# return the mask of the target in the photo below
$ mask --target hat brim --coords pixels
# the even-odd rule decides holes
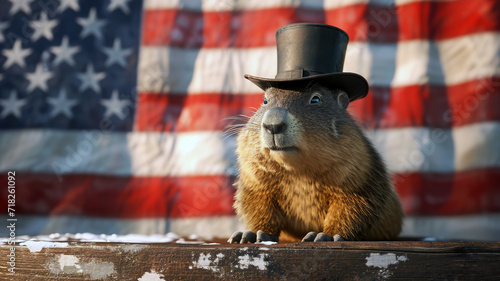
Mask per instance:
[[[264,91],[271,87],[280,88],[291,88],[304,86],[312,82],[317,83],[332,89],[340,89],[346,92],[351,102],[364,97],[368,94],[368,84],[365,78],[358,74],[346,72],[341,72],[337,73],[333,73],[314,75],[306,77],[289,79],[274,79],[258,77],[246,74],[243,76],[252,82]]]

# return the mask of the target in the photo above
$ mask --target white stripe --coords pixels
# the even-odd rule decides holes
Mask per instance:
[[[185,49],[143,46],[140,51],[138,85],[139,91],[158,93],[172,92],[177,93],[243,93],[258,93],[260,89],[242,77],[246,73],[261,73],[265,71],[264,75],[273,75],[277,68],[275,47],[265,48],[243,49]]]
[[[144,3],[144,10],[165,9],[182,9],[200,11],[217,11],[250,10],[265,9],[285,7],[298,7],[310,9],[333,9],[351,5],[364,4],[373,4],[385,7],[393,12],[395,5],[402,5],[415,2],[436,2],[453,1],[451,0],[378,0],[293,0],[269,0],[265,1],[259,0],[246,0],[242,1],[234,0],[205,0],[197,1],[189,0],[185,1],[179,0],[146,0]]]
[[[500,167],[500,123],[490,122],[463,126],[449,130],[426,128],[407,128],[370,131],[366,132],[386,161],[389,169],[392,173],[409,172],[441,172],[446,173],[456,171],[464,171],[472,169],[491,167]]]
[[[245,229],[243,225],[235,216],[175,219],[159,218],[129,219],[99,218],[92,217],[72,216],[52,216],[48,217],[44,216],[18,215],[17,218],[20,223],[16,224],[16,236],[27,235],[46,235],[56,233],[64,234],[71,233],[117,234],[122,235],[131,233],[144,235],[165,234],[172,232],[185,237],[194,234],[204,238],[222,237],[227,238],[231,235],[233,231]],[[8,217],[4,215],[0,216],[5,222]]]
[[[234,153],[236,144],[234,138],[225,138],[218,132],[162,133],[158,132],[112,133],[103,133],[98,131],[68,132],[49,130],[15,130],[3,132],[0,136],[0,170],[28,171],[42,173],[52,173],[61,177],[68,173],[82,173],[116,175],[155,176],[174,176],[235,174],[236,157]],[[500,167],[500,123],[490,122],[470,125],[447,130],[423,128],[409,128],[369,131],[368,135],[385,159],[391,172],[446,172],[462,171],[486,167]]]
[[[61,180],[66,173],[82,173],[118,175],[153,176],[175,176],[235,174],[234,167],[236,158],[233,152],[235,141],[230,138],[223,137],[221,132],[194,132],[174,134],[170,133],[128,133],[93,131],[20,130],[19,130],[3,131],[0,137],[0,170],[28,171],[54,174]]]
[[[16,236],[61,233],[72,233],[117,234],[121,235],[133,233],[146,235],[161,234],[172,232],[184,237],[194,234],[203,239],[220,238],[228,239],[233,232],[245,230],[244,225],[234,216],[181,219],[166,219],[162,218],[152,219],[119,219],[60,216],[43,217],[39,216],[19,216],[18,221],[23,222],[16,225]],[[439,240],[461,239],[470,240],[498,241],[500,234],[500,214],[480,214],[482,215],[439,217],[405,217],[401,237],[433,237]],[[1,220],[6,221],[7,216],[0,216]]]
[[[350,43],[348,49],[345,61],[344,71],[358,73],[365,77],[372,86],[389,86],[393,87],[430,84],[441,85],[451,85],[500,75],[500,33],[481,33],[435,42],[420,40],[407,41],[391,44],[380,44],[357,42]],[[206,49],[184,49],[150,46],[143,46],[140,51],[138,87],[140,91],[159,93],[173,92],[178,93],[254,93],[260,91],[256,86],[243,78],[244,73],[273,79],[277,70],[277,57],[275,47],[268,47],[244,49]]]
[[[402,234],[399,236],[408,237],[433,237],[439,240],[462,240],[499,241],[500,233],[500,214],[481,214],[479,215],[440,217],[406,217],[404,221]]]

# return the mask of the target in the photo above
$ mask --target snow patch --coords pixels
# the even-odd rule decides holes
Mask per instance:
[[[202,241],[186,241],[185,239],[181,238],[177,240],[176,243],[179,244],[203,244],[206,242]]]
[[[256,244],[271,245],[278,244],[278,242],[272,241],[261,241],[263,242],[254,243]]]
[[[165,235],[158,235],[160,234],[152,235],[133,234],[121,235],[112,234],[110,235],[102,234],[98,235],[89,233],[78,233],[69,238],[79,239],[83,242],[109,242],[132,243],[165,243],[172,242],[180,237],[174,233],[168,233]]]
[[[29,248],[30,252],[40,252],[43,248],[52,247],[68,247],[69,244],[66,242],[51,242],[32,240],[28,240],[28,241],[18,244],[22,246],[26,246]]]
[[[23,235],[16,237],[16,242],[24,242],[29,240],[53,242],[64,242],[75,241],[75,240],[83,242],[109,242],[132,243],[165,243],[172,242],[180,238],[177,234],[170,232],[164,235],[160,234],[151,235],[135,234],[120,235],[114,234],[109,235],[105,234],[81,233],[71,234],[67,233],[65,234],[55,233],[48,235],[40,235],[32,237]],[[8,242],[7,238],[0,238],[2,242]]]

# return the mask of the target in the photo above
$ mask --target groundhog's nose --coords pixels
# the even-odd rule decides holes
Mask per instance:
[[[269,109],[263,116],[262,124],[263,128],[269,133],[274,134],[278,134],[284,131],[286,127],[286,122],[288,111],[284,108],[278,107],[277,107]]]

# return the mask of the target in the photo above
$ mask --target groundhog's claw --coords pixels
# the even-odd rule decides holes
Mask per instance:
[[[344,240],[341,236],[337,234],[332,237],[324,233],[322,233],[310,232],[306,234],[302,240],[302,242],[310,242],[315,241],[313,242],[330,241],[344,241]]]
[[[316,239],[317,233],[315,232],[310,231],[312,232],[307,233],[304,237],[301,242],[310,242],[314,241],[315,237]]]
[[[337,234],[333,236],[335,242],[336,241],[345,241],[345,239],[341,236],[338,234]]]
[[[264,233],[263,231],[259,230],[256,235],[254,232],[248,231],[244,232],[238,231],[234,233],[233,234],[228,240],[229,243],[236,243],[245,244],[249,242],[250,243],[259,243],[268,241],[277,242],[278,242],[278,237]]]
[[[257,238],[256,234],[250,231],[243,232],[239,231],[238,231],[234,233],[233,234],[229,239],[228,242],[231,243],[237,243],[244,244],[248,242],[253,243],[255,243]]]
[[[257,233],[257,243],[266,242],[278,242],[279,240],[280,239],[276,236],[267,234],[261,230],[260,229]]]
[[[239,243],[243,235],[243,232],[239,231],[237,231],[232,234],[232,235],[228,240],[228,242],[232,244],[233,243]]]

